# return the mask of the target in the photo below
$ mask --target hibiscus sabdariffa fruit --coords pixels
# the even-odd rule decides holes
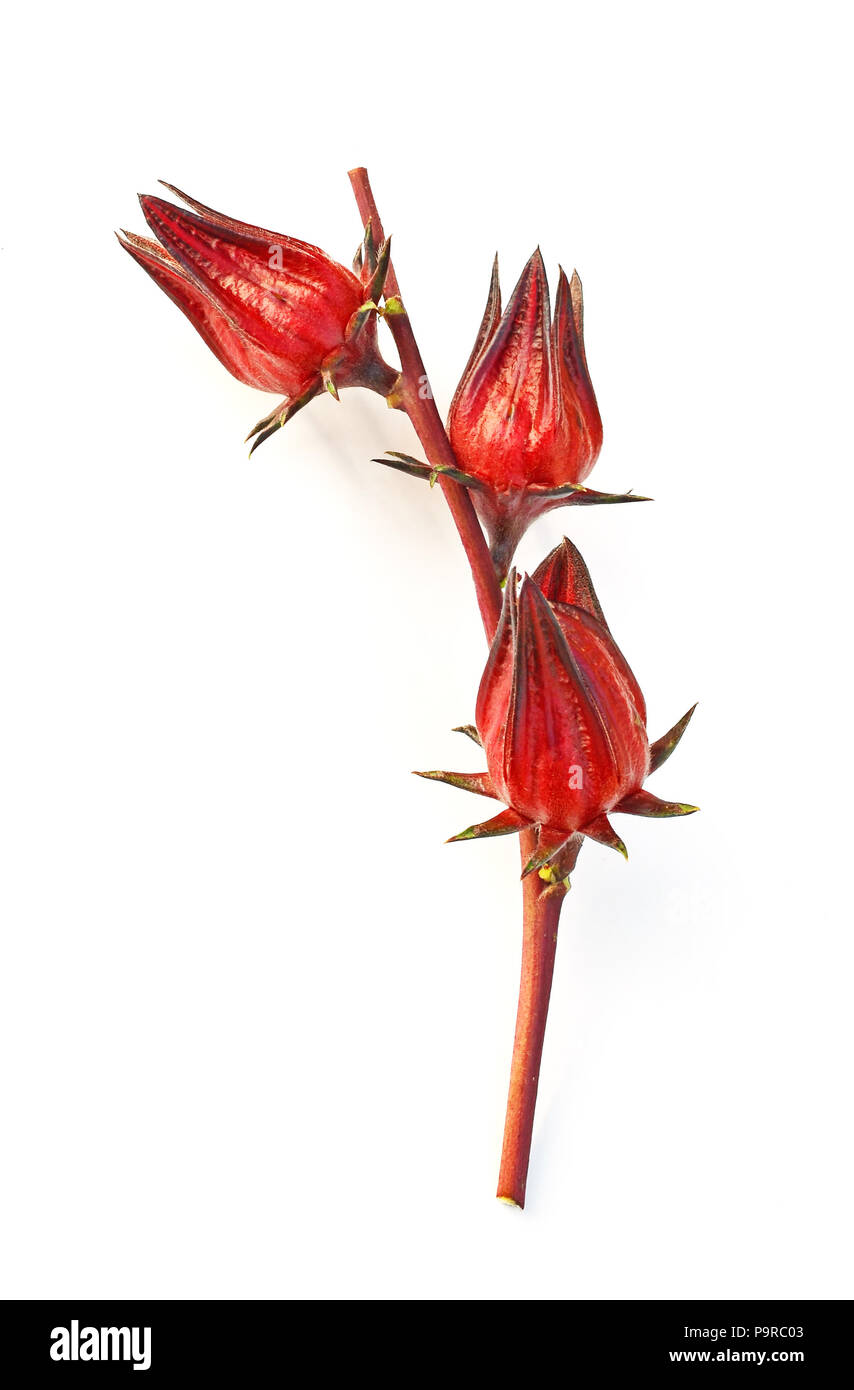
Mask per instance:
[[[485,312],[470,359],[459,383],[449,412],[448,431],[460,471],[467,478],[476,508],[488,532],[496,568],[505,575],[520,537],[536,517],[557,506],[646,500],[631,494],[601,494],[582,485],[597,461],[603,438],[602,423],[587,364],[584,344],[582,286],[575,272],[570,281],[561,268],[552,321],[544,261],[538,249],[528,262],[503,314],[497,262],[494,266]]]
[[[377,310],[388,267],[388,243],[376,249],[369,229],[354,272],[306,242],[224,216],[165,184],[189,206],[189,211],[158,197],[141,196],[142,211],[157,241],[128,232],[122,233],[121,244],[190,320],[208,346],[233,375],[247,385],[285,398],[251,432],[256,448],[324,388],[337,398],[338,388],[362,386],[389,397],[400,374],[381,359],[377,344]]]
[[[571,871],[584,836],[626,853],[625,845],[609,821],[611,812],[663,817],[687,815],[698,808],[684,803],[663,800],[643,788],[644,781],[674,750],[694,710],[688,712],[668,734],[651,745],[646,732],[646,705],[637,681],[610,633],[584,561],[567,538],[520,587],[513,572],[508,579],[501,616],[478,692],[475,726],[465,730],[482,745],[489,770],[478,774],[434,772],[418,774],[504,801],[505,809],[488,821],[470,827],[452,839],[472,839],[536,829],[537,849],[525,867],[524,875],[536,871],[549,883],[562,886]]]
[[[181,309],[222,363],[242,382],[284,398],[252,432],[257,446],[319,392],[367,386],[409,416],[427,461],[393,451],[382,461],[441,486],[469,562],[490,651],[476,703],[476,724],[462,729],[484,749],[487,767],[480,773],[421,773],[503,803],[497,814],[454,837],[457,841],[520,832],[522,871],[522,957],[518,1008],[497,1196],[524,1207],[535,1107],[561,908],[580,848],[587,838],[626,852],[610,818],[616,814],[681,817],[697,808],[657,798],[644,784],[678,744],[693,710],[656,743],[648,740],[643,692],[610,632],[582,558],[568,540],[555,549],[529,579],[507,574],[517,542],[533,519],[559,505],[644,500],[633,496],[595,492],[585,484],[602,446],[602,424],[585,357],[581,282],[560,272],[552,315],[543,259],[536,251],[503,310],[496,264],[477,341],[453,399],[446,433],[392,264],[366,169],[349,172],[365,238],[351,271],[315,246],[224,216],[172,189],[187,207],[149,196],[140,201],[156,240],[125,232],[122,245]],[[377,349],[377,319],[385,316],[400,359],[399,370],[384,362]]]

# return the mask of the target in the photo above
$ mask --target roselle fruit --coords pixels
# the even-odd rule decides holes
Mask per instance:
[[[488,770],[481,774],[434,772],[418,774],[505,802],[505,809],[487,821],[470,827],[452,839],[474,839],[534,829],[538,848],[523,870],[561,884],[574,866],[583,836],[626,853],[625,845],[608,818],[613,813],[663,817],[687,815],[698,808],[685,803],[663,800],[644,788],[645,779],[665,761],[683,734],[693,709],[663,738],[650,745],[646,730],[646,706],[640,686],[610,632],[583,559],[574,545],[566,538],[520,587],[513,572],[508,579],[500,618],[477,696],[476,725],[467,730],[483,746]]]
[[[190,206],[190,212],[158,197],[140,197],[144,215],[158,241],[124,231],[120,243],[183,312],[224,366],[244,384],[285,397],[250,433],[257,447],[323,389],[336,396],[339,388],[361,386],[389,396],[399,376],[380,356],[377,344],[377,307],[388,266],[388,244],[376,250],[368,233],[358,276],[314,245],[230,218],[167,186]]]

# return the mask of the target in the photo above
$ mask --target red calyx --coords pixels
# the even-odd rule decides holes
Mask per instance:
[[[517,595],[512,575],[508,583],[503,616],[479,691],[476,718],[496,790],[502,798],[530,822],[565,831],[564,838],[615,807],[623,797],[640,788],[648,770],[649,756],[643,696],[629,668],[604,626],[584,608],[548,601],[535,582],[526,577]]]
[[[597,493],[582,486],[598,457],[602,442],[602,424],[586,360],[583,337],[583,305],[581,283],[575,272],[571,281],[560,271],[553,322],[550,317],[549,291],[542,257],[538,249],[528,262],[503,314],[496,259],[484,315],[474,348],[450,407],[448,430],[460,470],[471,478],[473,499],[490,536],[496,566],[504,574],[521,535],[538,515],[558,505],[642,500],[631,495]]]
[[[227,217],[173,189],[192,208],[190,212],[158,197],[143,196],[140,200],[147,221],[158,241],[124,232],[121,244],[187,316],[219,360],[241,381],[260,390],[282,394],[286,399],[257,427],[264,439],[325,386],[336,396],[338,387],[361,385],[389,394],[398,375],[378,356],[375,304],[365,304],[372,279],[377,257],[360,278],[313,245]]]
[[[503,801],[508,810],[454,838],[467,839],[537,827],[538,852],[525,869],[562,881],[574,863],[582,835],[625,852],[625,846],[606,818],[612,812],[659,816],[686,815],[697,808],[682,803],[666,802],[643,790],[643,780],[669,756],[687,726],[691,712],[651,748],[647,737],[645,700],[636,679],[610,633],[584,561],[572,543],[566,539],[518,589],[515,572],[508,579],[501,616],[478,693],[475,730],[486,755],[488,774],[429,773],[424,775]]]

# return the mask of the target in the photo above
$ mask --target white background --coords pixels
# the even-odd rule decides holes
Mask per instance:
[[[850,496],[851,266],[849,39],[844,5],[396,5],[374,26],[357,6],[182,6],[155,0],[140,11],[105,5],[18,7],[6,21],[3,199],[2,814],[0,1293],[10,1296],[433,1298],[852,1297]],[[652,494],[655,505],[554,513],[528,533],[519,560],[531,569],[567,529],[587,558],[610,623],[647,693],[653,737],[700,699],[693,726],[653,789],[703,806],[686,822],[621,821],[631,860],[588,846],[564,914],[525,1213],[493,1199],[518,982],[519,904],[517,843],[442,844],[488,805],[409,776],[412,767],[479,767],[478,751],[449,729],[471,718],[485,650],[466,568],[441,494],[369,463],[384,448],[416,449],[408,424],[372,396],[318,401],[248,462],[242,437],[272,401],[237,384],[111,237],[116,226],[145,231],[134,195],[164,177],[224,211],[316,242],[349,263],[360,230],[345,171],[368,164],[432,382],[444,411],[478,326],[496,248],[507,292],[534,245],[585,280],[588,354],[607,432],[593,486]]]

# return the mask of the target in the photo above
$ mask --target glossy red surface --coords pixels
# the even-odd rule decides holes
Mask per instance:
[[[491,650],[478,695],[476,720],[496,794],[528,821],[568,835],[615,808],[624,797],[639,790],[650,766],[643,696],[632,673],[604,624],[586,607],[548,601],[534,580],[525,579],[518,592],[512,574],[507,586],[501,621]]]
[[[354,316],[366,298],[363,281],[312,244],[229,218],[179,193],[191,207],[189,211],[158,197],[144,196],[139,199],[147,221],[158,241],[124,232],[122,245],[192,322],[197,331],[227,369],[245,384],[295,400],[321,390],[325,378],[338,386],[361,384],[387,389],[394,377],[377,356],[375,314],[363,315],[356,330]]]
[[[528,262],[502,316],[496,267],[475,350],[456,392],[449,415],[450,437],[461,468],[501,492],[534,484],[550,488],[583,481],[593,467],[602,442],[601,422],[586,364],[582,334],[581,285],[575,275],[572,288],[561,270],[553,323],[550,319],[549,291],[542,257],[538,249]]]

